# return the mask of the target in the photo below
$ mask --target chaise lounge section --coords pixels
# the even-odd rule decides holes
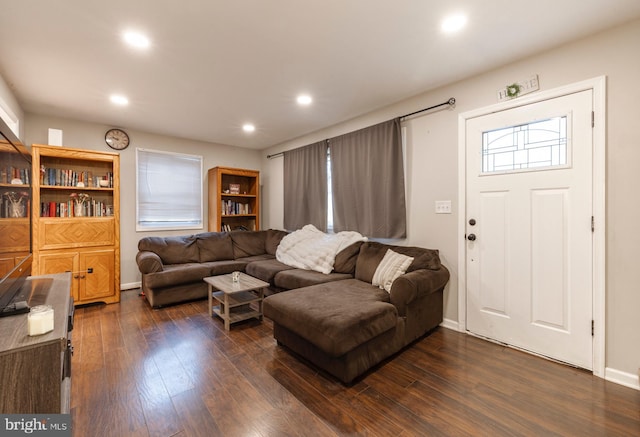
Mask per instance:
[[[367,242],[360,245],[353,278],[339,281],[309,286],[276,294],[266,298],[263,305],[264,315],[274,321],[274,336],[279,343],[347,384],[374,366],[432,330],[442,322],[443,310],[443,290],[449,278],[449,272],[440,262],[437,251],[413,247],[391,246],[373,242]],[[375,272],[389,249],[401,254],[412,257],[413,261],[406,272],[393,281],[389,292],[372,284]]]

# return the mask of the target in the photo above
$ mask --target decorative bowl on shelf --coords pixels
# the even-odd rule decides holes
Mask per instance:
[[[108,187],[109,185],[109,181],[106,179],[101,179],[99,182],[100,187]]]

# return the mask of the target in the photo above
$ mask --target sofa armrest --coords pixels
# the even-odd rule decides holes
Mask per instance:
[[[404,274],[397,278],[393,283],[390,294],[390,301],[398,310],[399,315],[404,316],[406,313],[406,307],[418,298],[440,290],[447,284],[450,275],[448,270],[443,265],[439,270],[420,269]]]
[[[149,251],[139,251],[136,256],[136,262],[141,273],[144,274],[159,272],[164,270],[163,263],[159,255],[153,252]]]

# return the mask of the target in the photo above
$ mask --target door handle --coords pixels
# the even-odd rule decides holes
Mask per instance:
[[[476,239],[476,235],[472,233],[468,235],[467,238],[470,241],[475,241]]]

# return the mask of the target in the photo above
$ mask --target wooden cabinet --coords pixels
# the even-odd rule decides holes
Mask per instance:
[[[38,205],[33,211],[33,249],[34,255],[33,274],[50,274],[64,272],[72,272],[71,292],[76,304],[99,302],[112,303],[120,301],[119,182],[119,154],[110,152],[100,152],[51,146],[32,145],[32,173],[40,176],[33,181],[33,204]]]
[[[29,248],[30,234],[29,217],[23,218],[0,218],[0,237],[1,241],[0,248],[0,278],[4,277],[11,270],[26,256],[30,253]]]
[[[239,229],[250,230],[260,230],[259,220],[260,214],[260,194],[259,171],[224,167],[216,167],[208,170],[208,202],[209,214],[208,227],[209,231],[227,231]]]
[[[30,252],[30,236],[29,215],[31,204],[31,189],[30,185],[31,171],[29,164],[11,144],[0,141],[0,272],[0,278],[4,277],[11,270]],[[23,150],[24,155],[28,156],[29,151]]]
[[[78,302],[88,302],[104,300],[112,302],[112,297],[116,295],[114,273],[115,275],[115,254],[113,249],[99,249],[95,250],[67,251],[47,251],[39,256],[41,274],[49,274],[64,271],[72,272],[71,293]]]
[[[4,414],[37,414],[70,413],[71,357],[72,350],[71,339],[71,332],[73,325],[73,302],[69,294],[70,280],[69,274],[58,274],[49,276],[31,277],[25,283],[24,287],[32,287],[32,299],[28,302],[31,306],[42,304],[51,306],[54,311],[54,331],[37,336],[28,336],[28,314],[23,314],[0,318],[0,384],[3,388],[0,392],[0,411]]]

